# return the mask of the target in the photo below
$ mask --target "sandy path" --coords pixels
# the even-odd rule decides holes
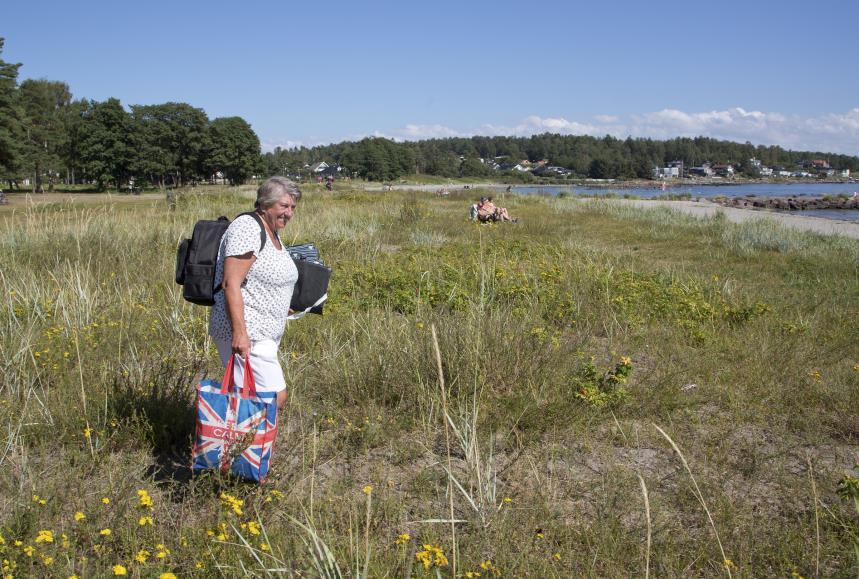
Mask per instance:
[[[697,216],[712,216],[719,212],[723,213],[727,219],[733,222],[743,222],[760,219],[771,219],[787,227],[824,234],[838,234],[853,238],[859,239],[859,223],[801,215],[739,208],[725,207],[708,202],[688,201],[644,200],[609,199],[608,202],[643,208],[668,207],[689,214]]]

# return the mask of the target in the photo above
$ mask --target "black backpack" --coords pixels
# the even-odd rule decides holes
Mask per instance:
[[[183,296],[185,300],[198,305],[210,306],[214,305],[214,296],[222,287],[214,284],[216,267],[221,238],[231,222],[222,215],[216,220],[201,220],[196,223],[191,238],[182,240],[177,250],[175,277],[176,283],[183,286]],[[261,237],[260,251],[264,248],[267,236],[260,217],[254,212],[248,212],[240,215],[251,215],[259,223],[261,230]]]

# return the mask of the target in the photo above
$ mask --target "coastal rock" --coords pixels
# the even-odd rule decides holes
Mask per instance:
[[[795,196],[787,197],[725,197],[712,199],[713,202],[730,207],[768,209],[787,211],[810,210],[859,210],[859,194],[852,197],[839,196],[835,197],[799,197]]]

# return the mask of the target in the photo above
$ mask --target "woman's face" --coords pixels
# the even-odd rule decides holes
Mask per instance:
[[[276,231],[282,229],[291,218],[296,207],[296,203],[293,197],[288,194],[284,194],[279,200],[269,207],[262,210],[263,217],[268,223],[271,228]]]

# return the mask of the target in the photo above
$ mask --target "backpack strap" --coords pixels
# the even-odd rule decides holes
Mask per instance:
[[[265,246],[267,239],[266,231],[264,225],[260,216],[256,211],[252,211],[243,213],[237,216],[246,215],[253,217],[260,227],[260,237],[261,241],[260,246],[260,253]],[[273,232],[273,235],[277,236],[277,234]]]
[[[252,211],[239,214],[235,217],[237,218],[243,215],[248,215],[254,218],[260,227],[260,247],[259,251],[261,252],[265,246],[267,239],[266,230],[261,218],[256,211]],[[221,282],[214,289],[214,293],[217,293],[223,289]],[[273,235],[280,241],[279,237],[276,232],[273,231]],[[223,216],[221,219],[226,219]]]

